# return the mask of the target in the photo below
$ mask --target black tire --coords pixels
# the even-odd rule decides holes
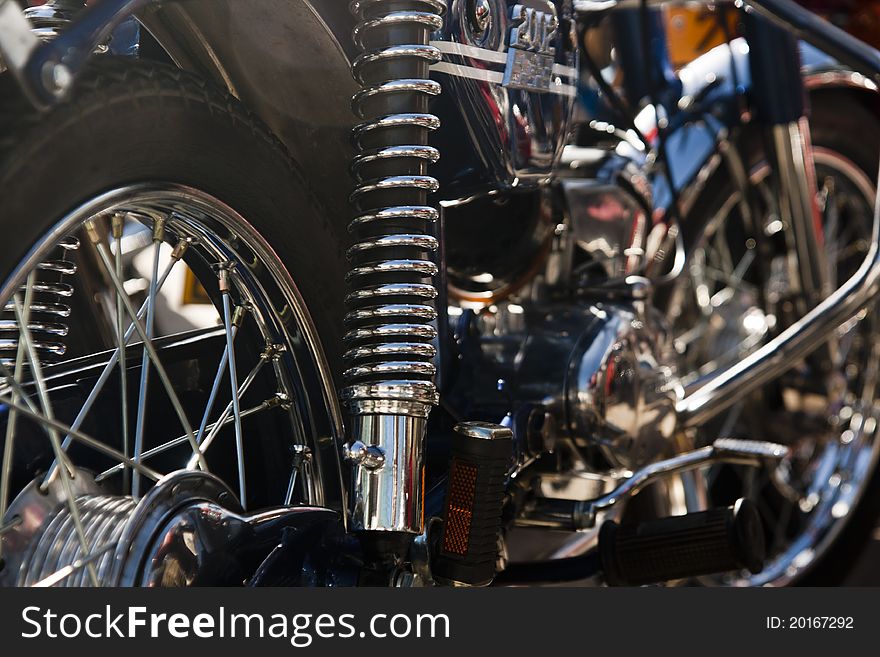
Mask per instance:
[[[877,180],[880,151],[880,117],[868,109],[865,99],[848,90],[839,89],[814,93],[811,99],[811,134],[813,145],[845,155],[873,181]],[[810,569],[796,581],[796,585],[817,586],[832,586],[841,584],[858,561],[858,557],[870,542],[870,537],[880,518],[880,468],[876,468],[857,506],[852,512],[834,543]],[[684,226],[684,237],[688,253],[701,240],[706,226],[704,222],[717,214],[731,194],[731,183],[723,166],[709,181],[694,206],[694,210]],[[762,139],[757,130],[745,127],[735,139],[735,144],[750,170],[765,159]],[[672,298],[667,289],[659,295],[662,309]]]
[[[29,106],[8,74],[0,78],[0,212],[5,247],[0,252],[0,275],[4,280],[36,241],[67,212],[104,191],[131,183],[151,181],[179,183],[197,188],[228,204],[255,226],[285,264],[307,304],[335,374],[338,370],[345,260],[343,235],[309,189],[307,177],[267,128],[235,98],[194,75],[169,66],[123,59],[101,58],[93,62],[78,83],[72,96],[46,114],[38,114]]]
[[[332,387],[337,390],[341,359],[342,301],[344,297],[345,245],[343,234],[309,188],[307,176],[260,120],[231,95],[194,75],[167,65],[101,56],[91,63],[69,98],[47,113],[39,114],[25,101],[10,74],[0,76],[0,224],[5,243],[0,252],[0,280],[6,281],[36,243],[69,212],[108,191],[139,183],[177,184],[192,187],[221,201],[247,220],[284,265],[304,302],[334,379]],[[338,434],[338,413],[329,405],[334,403],[321,372],[321,355],[311,351],[309,370],[300,372],[309,409],[316,468],[320,468],[324,504],[341,512],[344,506],[338,443],[316,438]]]

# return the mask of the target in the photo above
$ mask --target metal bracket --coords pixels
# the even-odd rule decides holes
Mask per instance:
[[[585,501],[543,499],[516,521],[520,526],[536,526],[579,531],[592,528],[595,524],[598,514],[609,510],[621,502],[630,498],[650,484],[665,477],[690,471],[718,463],[736,464],[757,467],[767,464],[775,464],[789,455],[789,448],[783,445],[763,441],[732,439],[718,439],[711,445],[650,464],[634,472],[608,493],[596,499]]]
[[[43,42],[33,33],[31,25],[20,8],[14,0],[0,0],[0,54],[10,72],[15,76],[27,97],[37,109],[47,110],[64,98],[72,87],[76,77],[82,70],[96,48],[106,40],[120,24],[147,5],[158,4],[162,0],[98,0],[82,10],[73,24],[56,38],[48,42]]]

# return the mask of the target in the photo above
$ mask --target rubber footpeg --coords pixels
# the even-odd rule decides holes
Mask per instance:
[[[620,525],[611,520],[604,523],[600,531],[599,549],[605,580],[610,586],[634,586],[688,578],[722,572],[746,569],[753,573],[762,571],[765,554],[764,534],[760,517],[754,504],[746,499],[740,499],[733,506],[660,519]]]
[[[511,429],[498,425],[480,422],[467,422],[456,425],[452,448],[452,456],[443,517],[443,528],[437,552],[432,564],[432,575],[441,583],[469,586],[484,586],[490,584],[495,576],[506,478],[511,459],[513,435]]]

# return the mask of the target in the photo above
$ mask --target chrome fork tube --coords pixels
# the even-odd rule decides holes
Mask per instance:
[[[353,110],[364,121],[352,131],[357,154],[351,164],[356,186],[350,200],[358,213],[348,229],[355,235],[355,244],[349,251],[351,292],[347,298],[344,387],[341,395],[351,415],[350,442],[345,453],[353,468],[353,526],[358,530],[423,533],[423,469],[426,422],[431,406],[438,401],[435,383],[436,331],[435,284],[438,268],[433,258],[439,243],[433,234],[439,211],[427,204],[428,194],[438,191],[439,181],[427,175],[428,165],[439,159],[439,152],[428,145],[429,132],[439,127],[439,119],[428,112],[430,99],[440,93],[440,85],[429,79],[429,65],[440,60],[440,51],[429,45],[431,33],[442,27],[446,0],[355,0],[350,6],[358,21],[353,37],[362,54],[353,62],[353,75],[363,88],[353,97]]]
[[[797,263],[796,276],[802,301],[800,311],[804,313],[825,298],[830,291],[827,270],[822,221],[817,199],[817,189],[808,118],[802,117],[797,121],[770,127],[776,162],[780,209],[783,221],[790,226]]]

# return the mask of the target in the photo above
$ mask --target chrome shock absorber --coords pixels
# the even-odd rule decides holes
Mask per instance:
[[[71,260],[71,252],[78,250],[80,245],[79,240],[68,236],[61,241],[53,258],[41,262],[30,279],[31,293],[30,307],[27,311],[29,332],[34,341],[34,346],[41,364],[46,365],[53,363],[66,353],[67,347],[64,341],[70,329],[65,321],[71,314],[69,299],[73,294],[74,288],[67,280],[77,273],[77,264]],[[19,342],[20,328],[14,314],[14,300],[10,300],[0,315],[0,362],[9,367],[14,365]],[[23,286],[21,298],[25,299],[25,290]]]
[[[353,139],[358,152],[351,167],[357,185],[350,199],[357,213],[349,228],[356,240],[348,255],[351,265],[347,278],[352,290],[347,298],[344,400],[352,416],[352,441],[347,450],[355,469],[354,522],[358,529],[421,533],[423,524],[422,485],[426,420],[432,405],[438,403],[435,384],[436,290],[433,280],[439,270],[433,259],[439,243],[433,235],[439,212],[428,204],[428,195],[438,190],[438,181],[427,175],[428,166],[439,158],[439,152],[428,145],[429,133],[439,127],[439,118],[429,113],[429,100],[440,93],[440,84],[429,79],[429,65],[440,60],[440,51],[429,45],[431,33],[442,27],[446,0],[355,0],[350,6],[358,21],[353,37],[362,54],[353,63],[353,75],[363,88],[353,97],[353,110],[364,121],[354,129]]]
[[[43,4],[29,7],[24,10],[25,16],[30,20],[35,34],[44,40],[52,40],[71,23],[75,16],[84,6],[84,0],[51,0]]]

